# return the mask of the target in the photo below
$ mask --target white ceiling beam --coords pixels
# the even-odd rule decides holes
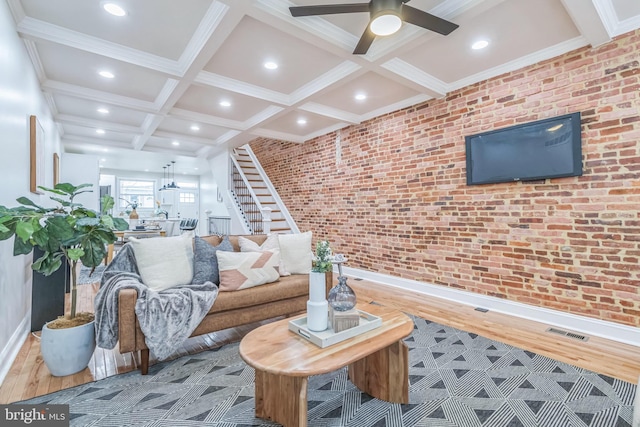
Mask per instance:
[[[133,109],[139,111],[155,113],[157,110],[154,103],[111,93],[82,87],[66,83],[51,80],[47,80],[42,83],[42,89],[56,94],[63,94],[85,99],[102,102]]]
[[[592,2],[583,0],[561,0],[564,7],[581,34],[593,48],[610,41],[613,28],[608,28],[612,25],[611,18],[606,14],[600,14],[596,4],[597,0]]]

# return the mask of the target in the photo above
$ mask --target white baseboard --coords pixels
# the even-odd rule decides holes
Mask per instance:
[[[343,267],[344,274],[354,278],[359,278],[393,287],[409,290],[434,297],[440,298],[475,307],[481,307],[497,312],[546,324],[564,329],[640,347],[640,335],[637,328],[592,318],[507,300],[413,280],[394,277],[389,275],[366,271],[347,267]]]
[[[14,333],[0,354],[0,385],[2,384],[16,357],[27,337],[30,331],[30,323],[31,317],[29,312],[23,319]]]

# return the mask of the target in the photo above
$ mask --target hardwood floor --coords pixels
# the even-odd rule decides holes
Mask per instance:
[[[370,282],[350,279],[349,284],[356,291],[359,301],[375,301],[441,323],[503,342],[600,373],[637,384],[640,373],[640,348],[594,337],[585,342],[544,332],[549,325],[492,312],[481,313],[468,306]],[[120,354],[117,348],[110,350],[97,348],[88,368],[79,373],[64,377],[55,377],[51,375],[42,360],[38,338],[32,334],[25,341],[0,388],[0,404],[9,403],[49,393],[137,369],[139,362],[138,355]],[[171,359],[240,340],[244,335],[258,325],[254,324],[189,339]],[[98,284],[79,286],[78,311],[93,311],[93,298],[98,288]],[[151,364],[155,363],[152,357]]]

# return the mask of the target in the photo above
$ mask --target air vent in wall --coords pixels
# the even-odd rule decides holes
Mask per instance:
[[[585,342],[589,339],[587,336],[571,332],[556,328],[550,327],[545,332],[551,333],[564,336]]]

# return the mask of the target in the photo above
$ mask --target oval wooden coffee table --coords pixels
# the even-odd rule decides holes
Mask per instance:
[[[259,327],[245,336],[240,343],[239,352],[244,361],[255,369],[255,417],[270,419],[285,426],[307,426],[307,390],[308,376],[328,373],[349,365],[349,379],[361,390],[381,400],[398,403],[408,403],[408,350],[402,339],[412,333],[414,327],[413,321],[406,315],[396,309],[370,304],[358,304],[356,308],[382,318],[382,326],[325,348],[321,348],[288,330],[288,318]]]

